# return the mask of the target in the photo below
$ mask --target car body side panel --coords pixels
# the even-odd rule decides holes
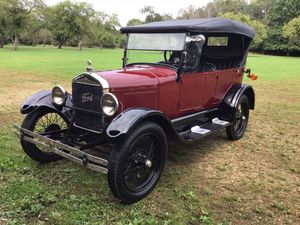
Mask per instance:
[[[203,73],[194,73],[190,74],[184,74],[181,76],[180,85],[180,90],[179,109],[178,107],[179,112],[188,113],[202,110],[207,97],[206,88],[206,75]]]
[[[211,108],[215,107],[218,102],[218,101],[215,96],[217,80],[217,73],[214,71],[210,71],[205,73],[206,75],[206,93],[207,97],[205,102],[204,100],[204,108]]]
[[[175,79],[176,76],[175,71],[171,76],[165,77],[161,77],[159,80],[160,84],[159,97],[159,102],[158,109],[166,114],[170,119],[178,117],[179,113],[178,112],[178,105],[180,89],[180,83],[176,82]]]
[[[140,107],[145,108],[149,108],[163,112],[168,118],[173,119],[191,113],[199,112],[204,109],[217,107],[223,100],[225,96],[233,85],[237,83],[241,83],[243,77],[241,71],[235,69],[219,70],[200,73],[182,74],[179,82],[176,82],[176,70],[162,66],[144,65],[134,65],[126,68],[111,71],[97,72],[97,74],[108,81],[110,88],[110,92],[114,93],[119,100],[120,106],[118,114],[130,108],[135,108]]]
[[[220,70],[216,71],[217,78],[215,96],[216,102],[217,104],[221,103],[224,98],[226,94],[233,84],[233,71],[232,69],[228,69],[226,70]]]

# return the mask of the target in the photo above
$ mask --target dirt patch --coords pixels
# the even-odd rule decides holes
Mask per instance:
[[[35,74],[28,73],[24,74],[20,74],[19,72],[9,71],[0,70],[0,83],[2,84],[0,87],[0,126],[2,126],[9,121],[15,122],[16,120],[20,118],[19,108],[23,101],[31,95],[39,91],[52,89],[52,87],[58,83],[58,82],[69,90],[70,90],[70,82],[64,81],[56,81],[52,78]]]

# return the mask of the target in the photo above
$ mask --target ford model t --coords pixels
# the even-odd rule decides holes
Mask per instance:
[[[55,86],[52,90],[39,92],[28,98],[21,106],[21,112],[26,115],[21,127],[16,126],[24,150],[32,159],[42,163],[48,163],[65,158],[92,170],[107,174],[109,187],[115,196],[126,203],[133,203],[148,195],[157,183],[163,171],[167,156],[168,140],[172,138],[185,142],[196,141],[225,127],[229,140],[239,140],[243,135],[247,126],[250,109],[254,109],[255,95],[251,86],[242,83],[243,75],[247,74],[251,79],[256,79],[245,67],[248,50],[255,33],[252,28],[238,22],[221,18],[181,20],[158,22],[122,28],[121,32],[126,34],[127,40],[123,57],[123,68],[109,71],[93,71],[91,65],[87,66],[87,71],[75,77],[72,82],[72,92],[68,93],[62,86]],[[158,61],[152,61],[159,56]]]

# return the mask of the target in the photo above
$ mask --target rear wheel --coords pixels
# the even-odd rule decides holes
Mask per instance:
[[[43,135],[55,140],[59,137],[55,132],[64,129],[68,128],[68,120],[63,116],[58,113],[52,109],[48,108],[39,108],[26,116],[22,124],[22,128],[24,128],[36,133]],[[42,146],[38,146],[36,145],[21,139],[21,144],[26,154],[31,158],[36,161],[43,163],[47,163],[56,161],[62,158],[56,154],[52,151]]]
[[[161,175],[165,164],[167,152],[167,143],[165,134],[161,127],[154,123],[150,122],[145,122],[136,128],[121,145],[114,147],[110,156],[108,168],[108,180],[109,186],[115,196],[126,203],[133,203],[140,200],[149,194],[153,190]]]
[[[236,109],[234,120],[232,125],[226,128],[226,132],[229,140],[237,140],[241,138],[244,134],[247,127],[249,116],[249,101],[247,96],[245,95],[241,96],[241,97],[237,106]]]

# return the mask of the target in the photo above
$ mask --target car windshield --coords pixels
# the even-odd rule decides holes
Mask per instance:
[[[186,34],[184,33],[131,33],[128,40],[127,49],[134,50],[156,50],[161,51],[165,50],[170,51],[179,51],[183,50],[185,42]]]

